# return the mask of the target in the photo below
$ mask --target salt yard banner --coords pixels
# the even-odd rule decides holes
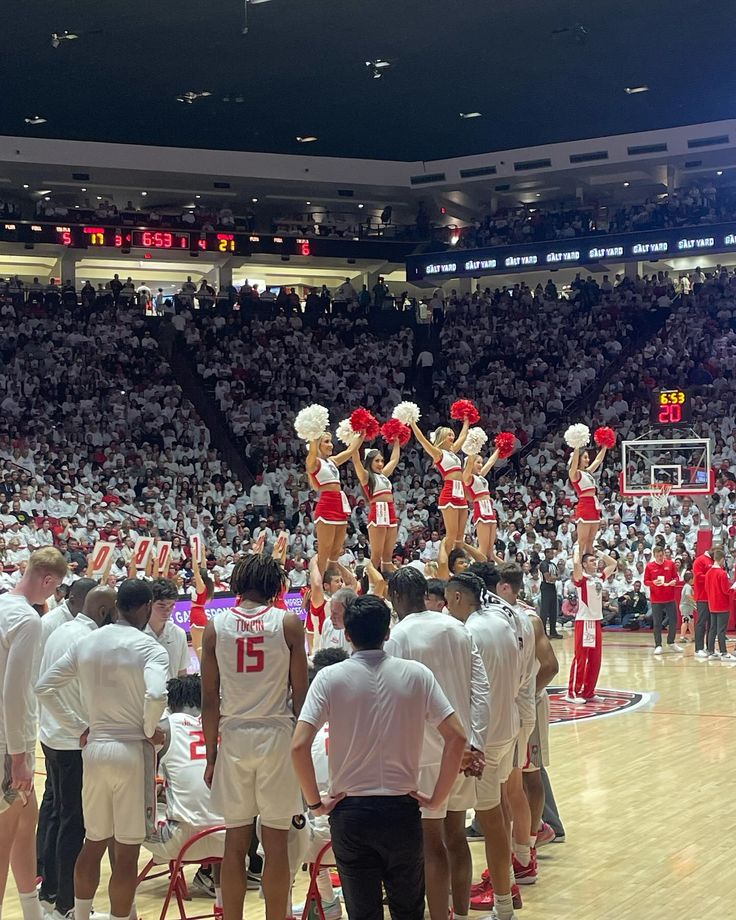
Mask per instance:
[[[216,594],[207,604],[205,610],[209,620],[218,610],[229,609],[235,606],[237,602],[236,597],[225,593]],[[178,626],[188,632],[190,627],[190,618],[191,600],[180,600],[175,605],[171,620]],[[298,591],[284,595],[287,608],[298,615],[304,621],[306,614],[302,607],[302,596]]]

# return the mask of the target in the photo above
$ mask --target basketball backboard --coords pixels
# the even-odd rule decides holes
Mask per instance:
[[[713,476],[711,468],[711,445],[709,439],[689,438],[685,439],[639,440],[622,442],[622,470],[620,476],[620,492],[625,495],[651,495],[652,486],[665,483],[671,486],[671,495],[707,495],[713,492]]]

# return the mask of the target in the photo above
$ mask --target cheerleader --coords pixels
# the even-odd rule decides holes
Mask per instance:
[[[473,517],[479,549],[486,559],[500,562],[504,560],[495,553],[495,544],[497,529],[497,516],[491,499],[488,481],[485,477],[499,459],[499,449],[496,449],[484,465],[479,453],[469,453],[464,467],[463,478],[467,493],[472,503]]]
[[[470,421],[466,418],[456,439],[451,428],[443,426],[437,428],[428,440],[415,421],[411,421],[410,425],[417,439],[426,452],[432,459],[443,479],[443,486],[439,497],[438,506],[442,514],[445,530],[445,543],[448,556],[453,548],[462,544],[468,516],[468,504],[462,479],[462,468],[460,459],[455,452],[460,450],[465,442],[470,425]]]
[[[319,495],[314,514],[319,572],[323,577],[330,561],[337,561],[342,553],[351,508],[346,495],[341,488],[338,468],[352,458],[363,442],[362,436],[356,437],[347,449],[333,456],[333,446],[332,435],[326,431],[318,438],[309,441],[306,469],[309,478]]]
[[[373,566],[378,572],[385,571],[392,563],[392,558],[397,539],[398,527],[391,483],[389,477],[397,467],[400,457],[400,442],[397,437],[393,442],[390,458],[386,463],[381,449],[372,449],[367,451],[363,463],[358,450],[353,454],[352,459],[358,479],[365,492],[370,504],[368,523],[368,533],[370,545],[370,559]]]
[[[593,553],[594,541],[602,520],[601,507],[597,497],[597,486],[593,474],[602,466],[608,448],[603,444],[591,463],[588,448],[574,447],[569,466],[569,479],[578,498],[575,514],[577,525],[577,541],[581,560],[585,554]]]
[[[206,574],[202,575],[200,568],[200,564],[206,569],[206,550],[202,545],[201,560],[192,557],[192,564],[193,584],[189,590],[192,597],[192,603],[190,611],[190,632],[193,649],[201,662],[201,654],[203,635],[208,619],[205,609],[205,604],[213,598],[215,588],[213,580]]]

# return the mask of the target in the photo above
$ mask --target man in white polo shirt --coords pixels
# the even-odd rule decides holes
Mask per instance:
[[[329,604],[329,613],[322,626],[322,630],[318,640],[319,649],[342,648],[350,655],[352,648],[345,635],[344,622],[344,613],[347,605],[357,598],[357,594],[352,588],[340,588],[331,598]]]
[[[424,870],[422,830],[419,806],[435,811],[448,799],[457,779],[467,742],[462,724],[431,672],[422,664],[387,655],[382,646],[389,632],[390,610],[383,600],[367,595],[351,603],[345,612],[345,629],[355,651],[349,660],[322,670],[311,685],[299,717],[292,745],[292,758],[308,807],[317,815],[329,813],[333,845],[348,914],[351,920],[383,920],[382,883],[386,888],[391,915],[404,920],[424,920]],[[436,727],[445,744],[434,790],[417,791],[425,721]],[[330,722],[330,791],[321,791],[317,785],[311,751],[313,739],[326,720]]]
[[[488,680],[483,662],[471,634],[456,620],[444,613],[427,609],[427,581],[421,573],[411,566],[406,566],[393,573],[389,581],[389,597],[399,619],[383,649],[389,654],[423,663],[430,669],[459,717],[468,740],[468,762],[476,767],[458,776],[448,801],[436,810],[422,809],[427,897],[431,920],[447,920],[447,890],[452,888],[454,917],[467,918],[472,878],[472,860],[465,832],[466,810],[475,806],[475,776],[481,771],[490,714]],[[422,788],[432,788],[436,780],[443,749],[442,739],[434,728],[427,725],[422,753],[420,781]]]

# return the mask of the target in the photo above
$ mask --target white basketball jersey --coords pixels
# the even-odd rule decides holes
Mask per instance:
[[[516,698],[522,678],[523,662],[513,619],[503,608],[492,606],[483,608],[471,614],[464,625],[473,637],[484,663],[490,687],[491,714],[487,742],[488,747],[506,744],[518,735],[520,721]]]
[[[160,760],[161,771],[166,780],[166,814],[169,819],[200,828],[210,827],[222,823],[222,818],[214,814],[210,800],[210,791],[203,780],[206,761],[206,749],[200,716],[184,713],[173,713],[168,716],[170,731],[169,747]]]
[[[320,790],[327,790],[329,787],[329,765],[328,761],[329,745],[329,724],[325,723],[315,736],[311,749],[312,759],[314,765],[316,782]]]
[[[220,675],[221,705],[221,729],[236,729],[244,723],[254,722],[293,721],[293,715],[289,705],[289,684],[290,652],[284,636],[283,621],[286,612],[276,607],[261,606],[256,608],[236,608],[220,611],[213,618],[216,635],[216,654]]]

